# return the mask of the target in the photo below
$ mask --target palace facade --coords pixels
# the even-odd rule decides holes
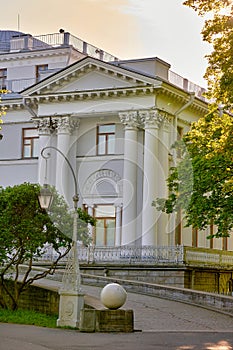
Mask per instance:
[[[79,206],[85,208],[89,213],[97,218],[97,227],[91,232],[93,245],[100,246],[168,246],[181,245],[232,250],[233,246],[230,238],[212,241],[205,238],[213,228],[201,233],[184,227],[181,215],[171,216],[158,212],[151,204],[154,199],[167,195],[166,181],[170,167],[176,165],[178,156],[170,146],[189,129],[192,122],[196,121],[207,112],[208,103],[202,96],[203,89],[170,70],[170,64],[157,57],[127,60],[121,60],[106,52],[77,38],[66,32],[35,37],[29,34],[11,31],[0,31],[0,87],[11,91],[2,97],[2,104],[7,110],[2,129],[3,138],[0,142],[0,185],[4,187],[27,182],[54,185],[71,205],[74,192],[72,175],[60,154],[51,149],[48,162],[40,155],[44,147],[56,147],[69,159],[78,181]]]

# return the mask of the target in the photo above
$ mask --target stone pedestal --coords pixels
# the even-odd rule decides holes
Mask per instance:
[[[66,327],[64,326],[75,328],[79,328],[80,317],[80,313],[83,308],[84,308],[84,294],[80,293],[76,293],[68,292],[61,291],[60,294],[59,313],[59,317],[57,321],[57,326],[60,327]]]
[[[133,310],[129,310],[119,309],[115,310],[103,309],[99,310],[93,309],[82,309],[80,316],[80,325],[79,330],[82,332],[134,332],[134,317]]]

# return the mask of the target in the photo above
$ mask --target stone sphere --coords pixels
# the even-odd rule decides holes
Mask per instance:
[[[110,283],[103,288],[100,295],[100,299],[103,305],[108,308],[114,310],[119,308],[124,305],[125,302],[127,297],[127,293],[124,288],[120,285],[116,283]]]

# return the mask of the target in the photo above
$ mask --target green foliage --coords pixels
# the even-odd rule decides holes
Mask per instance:
[[[169,194],[168,198],[162,198],[158,199],[153,203],[158,209],[168,213],[182,209],[186,215],[187,226],[191,225],[201,230],[206,229],[208,225],[212,224],[216,225],[217,231],[214,237],[219,237],[228,236],[230,231],[233,227],[233,156],[232,152],[233,146],[233,118],[227,114],[219,115],[219,113],[213,111],[192,125],[191,130],[184,136],[183,140],[186,150],[182,145],[183,153],[183,157],[176,168],[171,168],[171,173],[167,181],[169,190]],[[178,142],[175,147],[180,147]]]
[[[38,201],[38,194],[40,190],[39,185],[24,183],[25,184],[13,186],[15,187],[0,188],[0,209],[1,213],[0,220],[0,262],[4,264],[9,262],[9,256],[11,256],[14,262],[22,264],[36,255],[40,256],[43,252],[43,246],[46,242],[53,245],[55,250],[57,250],[61,247],[69,247],[70,241],[58,228],[59,220],[65,216],[58,216],[59,211],[67,211],[67,206],[58,196],[53,205],[57,208],[56,218],[53,216],[54,221],[52,222],[49,215],[40,208]]]
[[[53,273],[59,261],[70,251],[71,247],[73,228],[73,217],[66,203],[62,197],[58,195],[54,188],[52,189],[54,197],[53,204],[49,212],[40,208],[38,200],[38,195],[40,191],[40,185],[25,183],[14,187],[0,188],[0,273],[0,306],[7,308],[17,309],[17,306],[20,295],[33,281],[45,277],[49,274]],[[32,277],[30,273],[32,269],[32,264],[45,254],[45,245],[51,245],[56,252],[57,257],[46,270]],[[83,241],[86,245],[90,242],[87,227],[87,223],[94,223],[93,218],[79,210],[80,219],[78,222],[78,239]],[[14,283],[13,289],[8,287],[5,279],[11,275]],[[25,272],[21,276],[20,267],[23,263]]]
[[[55,328],[56,326],[57,316],[49,316],[38,312],[26,310],[23,310],[19,309],[14,311],[10,310],[2,309],[0,307],[0,322],[7,323],[24,324],[29,325],[33,325],[43,327]]]
[[[205,76],[208,83],[208,92],[207,97],[214,98],[216,102],[224,105],[228,110],[232,111],[233,97],[233,18],[233,5],[232,0],[186,0],[183,4],[190,7],[197,11],[199,15],[211,15],[211,19],[208,18],[205,22],[203,30],[202,29],[203,40],[211,44],[213,48],[212,54],[207,55],[208,61],[208,65]]]

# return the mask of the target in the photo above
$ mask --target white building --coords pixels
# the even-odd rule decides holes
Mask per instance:
[[[170,148],[174,141],[187,131],[191,123],[207,112],[207,104],[202,95],[203,89],[172,72],[169,64],[156,57],[143,59],[121,60],[65,32],[37,37],[18,32],[0,31],[0,86],[9,89],[11,93],[2,97],[2,105],[8,107],[2,130],[3,138],[0,144],[0,184],[5,187],[26,182],[45,183],[45,166],[47,162],[47,181],[56,186],[57,190],[71,203],[74,189],[72,175],[60,154],[50,149],[51,156],[48,162],[41,156],[41,150],[45,147],[52,146],[57,148],[69,158],[78,180],[79,206],[85,207],[89,213],[97,218],[97,226],[93,233],[93,244],[99,246],[141,245],[168,246],[179,244],[209,248],[232,249],[231,239],[210,241],[205,238],[209,232],[198,232],[183,227],[179,217],[175,218],[159,213],[151,204],[155,198],[165,196],[167,190],[165,181],[168,175],[170,166],[175,164],[176,156]]]

